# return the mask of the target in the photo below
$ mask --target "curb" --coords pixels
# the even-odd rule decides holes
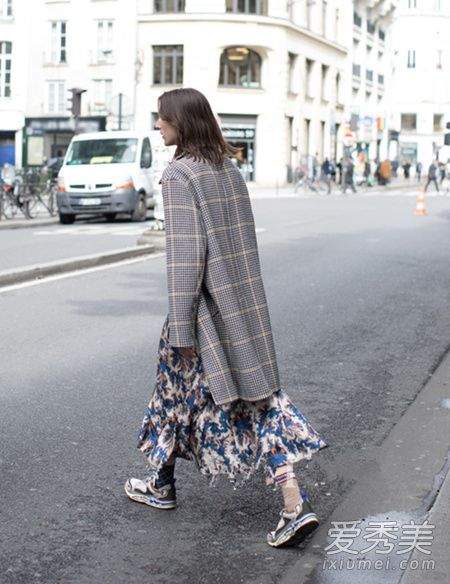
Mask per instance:
[[[146,229],[138,238],[136,242],[138,246],[149,245],[154,245],[158,249],[165,249],[165,229]]]
[[[450,347],[448,347],[427,376],[427,379],[401,417],[392,427],[381,444],[374,444],[367,452],[367,458],[359,462],[356,456],[351,463],[359,467],[359,478],[350,488],[336,508],[315,533],[300,559],[294,562],[282,576],[279,584],[297,584],[308,581],[333,583],[338,582],[350,583],[369,581],[373,584],[398,584],[410,581],[401,577],[407,573],[394,563],[393,559],[405,556],[392,555],[390,569],[366,572],[347,570],[343,568],[326,570],[325,546],[331,542],[329,530],[333,521],[338,522],[358,520],[362,522],[396,520],[399,525],[412,521],[421,522],[431,514],[448,539],[446,516],[441,514],[444,505],[448,513],[447,502],[437,496],[449,479],[450,454],[448,450],[450,442],[449,409],[447,405],[450,389]],[[436,553],[439,558],[445,557],[445,567],[448,574],[448,550],[443,551],[443,539],[436,541]],[[419,570],[421,577],[418,582],[442,582]],[[332,556],[339,563],[345,554],[341,552]],[[365,554],[364,559],[375,558]]]
[[[0,221],[0,230],[14,229],[31,228],[39,227],[57,224],[60,222],[57,218],[42,219],[20,220],[9,220],[7,219]]]
[[[149,255],[155,252],[155,246],[147,244],[137,247],[124,248],[102,253],[83,256],[41,264],[37,264],[8,270],[0,271],[0,288],[5,286],[43,279],[50,276],[119,262],[123,260],[138,257]]]
[[[249,194],[251,199],[266,198],[291,197],[298,197],[302,196],[294,191],[294,185],[274,187],[249,187]],[[423,187],[423,183],[402,183],[400,184],[394,183],[390,183],[387,185],[379,185],[377,184],[372,187],[366,187],[362,188],[355,185],[357,189],[357,194],[364,194],[376,191],[381,195],[386,192],[393,190],[412,190],[416,187]],[[332,194],[339,194],[339,190],[335,190]]]

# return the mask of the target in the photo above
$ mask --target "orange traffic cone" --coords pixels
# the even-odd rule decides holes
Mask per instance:
[[[417,196],[416,203],[416,207],[414,211],[414,215],[423,216],[428,214],[425,204],[425,196],[422,192]]]

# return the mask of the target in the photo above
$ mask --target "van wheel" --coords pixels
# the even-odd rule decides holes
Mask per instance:
[[[131,215],[131,220],[137,222],[141,222],[146,220],[147,210],[147,197],[145,193],[140,193],[136,206],[134,210]]]
[[[59,213],[59,220],[61,224],[73,224],[75,221],[76,216],[73,214],[69,214]]]
[[[113,212],[109,213],[105,213],[105,219],[108,221],[114,221],[117,215],[117,213],[112,213]]]

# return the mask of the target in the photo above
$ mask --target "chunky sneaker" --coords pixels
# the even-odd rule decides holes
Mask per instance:
[[[284,547],[298,545],[310,534],[318,527],[319,523],[318,519],[311,506],[309,498],[305,490],[301,489],[302,503],[298,504],[293,512],[287,512],[284,508],[280,513],[280,520],[275,530],[267,533],[267,543],[273,547]]]
[[[146,479],[145,481],[135,478],[131,478],[126,481],[124,488],[127,495],[132,500],[154,507],[162,509],[172,509],[176,507],[176,492],[175,487],[172,483],[159,488],[155,488],[153,479]]]

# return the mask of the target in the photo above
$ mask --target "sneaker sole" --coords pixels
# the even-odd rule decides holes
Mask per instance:
[[[314,531],[318,528],[319,524],[317,516],[313,513],[309,513],[301,518],[282,534],[280,536],[276,541],[267,541],[268,544],[273,547],[288,547],[298,545],[303,541]]]
[[[177,504],[175,500],[163,501],[151,496],[146,495],[142,493],[137,493],[129,489],[127,483],[126,483],[124,488],[127,495],[131,500],[156,508],[163,509],[172,509],[176,508]]]

